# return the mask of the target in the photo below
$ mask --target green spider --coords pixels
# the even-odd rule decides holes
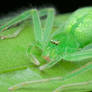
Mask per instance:
[[[43,70],[48,69],[55,65],[57,63],[63,60],[68,61],[75,62],[82,61],[86,59],[91,59],[92,57],[92,24],[92,7],[86,7],[88,8],[83,8],[78,10],[74,12],[62,28],[61,25],[57,30],[53,31],[52,31],[54,20],[55,15],[55,11],[53,8],[49,8],[38,11],[35,9],[29,10],[18,16],[12,20],[11,20],[5,24],[0,27],[0,31],[2,32],[14,25],[15,25],[31,17],[32,17],[34,28],[35,42],[29,47],[27,51],[27,55],[33,60],[32,62],[36,65],[40,65],[40,63],[39,61],[31,51],[33,48],[34,47],[40,48],[42,52],[42,53],[41,57],[48,61],[48,63],[39,67],[40,70]],[[92,63],[89,62],[89,63],[84,66],[76,71],[68,75],[63,78],[59,77],[55,78],[47,79],[32,81],[24,82],[9,88],[9,90],[14,90],[26,85],[27,84],[35,83],[44,82],[52,80],[61,80],[63,81],[68,79],[82,72],[84,72],[90,69],[92,69]],[[64,89],[62,88],[65,88],[71,86],[77,86],[91,84],[92,82],[91,80],[90,82],[86,81],[88,82],[78,83],[72,84],[64,86],[64,87],[62,86],[53,91],[56,92],[57,92]],[[20,32],[20,30],[18,30],[15,34],[7,36],[1,36],[1,39],[16,37]],[[45,16],[47,13],[47,18],[44,26],[43,28],[41,24],[40,17],[41,17]]]

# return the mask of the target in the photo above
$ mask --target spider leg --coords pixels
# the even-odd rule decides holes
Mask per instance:
[[[69,84],[63,85],[59,87],[55,90],[52,92],[62,92],[66,90],[69,91],[70,90],[74,91],[72,90],[76,90],[79,91],[77,90],[86,91],[91,91],[92,89],[92,80],[84,82],[82,82]]]
[[[36,56],[31,53],[32,48],[36,46],[33,44],[32,45],[31,44],[27,50],[27,55],[32,63],[36,65],[40,65],[40,63],[38,59],[37,60]]]
[[[92,58],[92,49],[88,49],[92,47],[92,45],[89,45],[82,50],[78,52],[68,55],[64,56],[64,60],[72,61],[73,62],[82,61],[86,59]],[[86,87],[87,85],[91,85],[91,87],[88,89],[91,89],[92,91],[92,85],[92,81],[88,81],[86,82],[76,83],[65,85],[63,85],[58,88],[54,91],[52,92],[60,92],[69,88],[72,89],[73,87],[77,88],[76,87],[82,90],[89,90],[84,88],[88,88]],[[64,80],[67,79],[71,78],[81,73],[89,70],[92,69],[92,62],[90,62],[88,63],[81,68],[76,70],[72,72],[73,73],[67,76],[65,76]]]
[[[48,42],[50,40],[51,36],[52,26],[53,26],[55,13],[54,9],[48,9],[47,19],[45,25],[44,33],[43,36],[44,34],[43,38],[44,36],[43,40],[44,42]]]
[[[54,77],[56,78],[51,78],[38,80],[29,81],[23,82],[19,84],[13,86],[7,89],[11,91],[18,89],[22,87],[24,87],[31,84],[34,85],[32,84],[37,84],[45,82],[53,81],[63,79],[60,77]]]
[[[44,9],[37,11],[37,9],[28,10],[18,16],[11,20],[6,23],[0,27],[0,32],[2,32],[14,25],[16,25],[16,24],[21,22],[27,19],[31,19],[32,18],[34,26],[34,32],[36,40],[36,41],[40,41],[41,43],[41,41],[45,42],[45,38],[47,42],[47,39],[49,39],[48,35],[49,36],[50,36],[51,30],[53,24],[54,14],[54,9],[52,8],[47,8],[45,9]],[[44,16],[47,15],[47,19],[46,23],[45,30],[42,30],[41,24],[40,17]]]
[[[5,39],[15,38],[15,37],[19,35],[19,33],[24,29],[22,28],[19,29],[15,32],[12,34],[11,34],[4,36],[0,36],[0,39],[4,40]]]
[[[34,10],[31,10],[31,13],[34,27],[34,31],[35,39],[36,41],[41,43],[42,41],[42,30],[40,18],[38,11],[36,9],[32,9]]]
[[[33,81],[29,81],[23,82],[19,84],[13,86],[8,89],[12,91],[18,89],[22,87],[24,87],[28,85],[40,83],[52,81],[59,80],[62,82],[63,81],[65,81],[79,74],[89,70],[92,69],[92,62],[89,62],[89,63],[80,68],[75,70],[71,73],[63,77],[50,78],[46,79],[37,80]],[[92,84],[92,81],[89,82],[88,80],[88,82],[78,83],[73,84],[76,86],[77,84],[77,86],[82,85],[87,85],[87,83],[90,84]],[[60,87],[58,88],[53,92],[58,92],[58,90],[63,90],[61,88],[63,87]],[[64,88],[69,87],[73,86],[72,85],[72,84],[64,86],[63,85]],[[91,86],[91,88],[92,88],[92,87]]]
[[[53,22],[54,18],[54,9],[53,9],[49,8],[51,9],[46,10],[47,14],[47,18],[45,26],[44,30],[43,28],[42,30],[40,18],[39,16],[39,12],[38,14],[37,10],[32,10],[31,13],[32,11],[32,16],[34,27],[35,40],[38,42],[41,42],[39,43],[43,46],[41,47],[46,47],[47,44],[49,40],[52,29]]]
[[[39,48],[44,47],[43,44],[44,43],[44,38],[43,37],[44,37],[44,35],[47,35],[48,36],[50,33],[48,34],[49,31],[51,31],[51,28],[52,28],[53,18],[54,17],[54,14],[53,13],[54,13],[54,10],[52,9],[46,11],[48,11],[48,14],[47,15],[46,27],[44,32],[45,32],[45,34],[43,34],[42,27],[41,27],[41,21],[40,21],[40,17],[39,14],[36,9],[31,10],[32,18],[33,19],[33,24],[34,24],[34,34],[35,34],[35,40],[36,40],[36,42],[39,42],[40,43],[40,46],[38,46]],[[34,61],[33,63],[37,65],[39,65],[40,64],[36,57],[35,57],[35,55],[29,53],[31,52],[31,49],[32,47],[29,47],[27,52],[28,52],[28,56],[30,56],[31,55],[32,58],[33,58],[33,61]],[[46,39],[47,37],[45,37]],[[36,46],[37,44],[35,44]],[[48,25],[48,24],[50,24]],[[47,44],[45,43],[47,45]],[[40,46],[42,46],[40,47]],[[49,26],[49,27],[48,27]]]
[[[63,56],[63,59],[67,61],[68,60],[69,61],[76,62],[81,61],[81,62],[86,59],[92,58],[92,49],[85,49],[74,53]]]
[[[43,70],[48,69],[55,65],[56,63],[61,62],[59,61],[63,58],[62,57],[58,57],[54,60],[52,60],[46,64],[39,67],[40,70]]]
[[[64,80],[69,79],[76,75],[81,73],[82,72],[88,71],[88,70],[92,69],[92,62],[90,62],[88,63],[81,68],[78,69],[74,71],[70,74],[66,76],[61,80]]]
[[[10,27],[17,24],[18,23],[19,23],[29,18],[31,18],[31,11],[33,10],[28,10],[23,13],[10,20],[4,24],[0,27],[0,32],[4,31]],[[39,13],[40,17],[45,16],[47,13],[48,8],[43,9],[39,10]],[[53,9],[52,7],[51,9]]]
[[[91,69],[92,69],[92,62],[90,62],[88,63],[82,67],[73,71],[73,72],[67,75],[61,79],[60,78],[61,83],[63,81],[65,81],[79,74],[87,71]],[[68,89],[68,87],[74,87],[79,86],[81,90],[82,89],[84,85],[85,86],[89,85],[87,84],[92,85],[92,81],[86,81],[88,82],[77,83],[65,85],[63,87],[63,85],[56,89],[54,92],[60,92],[66,89]],[[91,89],[92,87],[92,86],[90,87]],[[80,86],[81,84],[81,88]],[[86,87],[84,87],[84,88],[85,88]]]

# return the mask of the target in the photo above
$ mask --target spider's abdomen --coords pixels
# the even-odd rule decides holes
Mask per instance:
[[[75,37],[80,44],[80,46],[85,46],[87,44],[92,42],[92,7],[88,7],[86,8],[78,9],[78,10],[74,12],[67,22],[65,28],[65,30],[68,34],[68,32],[72,34],[73,36],[74,34],[74,39]]]

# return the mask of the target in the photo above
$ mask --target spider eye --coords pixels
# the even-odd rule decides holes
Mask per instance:
[[[51,40],[50,42],[53,44],[57,45],[61,42],[59,41]]]

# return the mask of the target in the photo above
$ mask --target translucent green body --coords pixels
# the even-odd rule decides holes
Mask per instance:
[[[54,68],[51,68],[52,66],[53,66],[60,61],[64,60],[65,61],[72,61],[70,69],[74,67],[77,63],[75,63],[73,62],[83,61],[84,64],[84,59],[87,59],[92,58],[92,54],[91,33],[91,12],[91,8],[85,8],[77,10],[67,21],[61,28],[60,24],[59,26],[56,26],[60,29],[58,31],[56,27],[55,30],[54,29],[55,25],[54,24],[54,14],[55,12],[53,8],[48,8],[50,9],[45,9],[45,12],[40,12],[36,10],[38,9],[33,9],[23,13],[12,20],[11,20],[4,25],[0,27],[0,31],[6,31],[7,28],[10,28],[15,25],[27,19],[28,19],[32,18],[31,23],[32,21],[33,25],[29,25],[29,32],[30,32],[32,26],[34,29],[34,30],[32,29],[31,33],[28,33],[30,37],[34,35],[34,43],[33,41],[31,42],[31,37],[30,39],[28,38],[30,40],[29,43],[32,43],[31,44],[28,48],[28,42],[25,46],[25,41],[27,37],[28,36],[22,36],[24,40],[25,39],[22,44],[19,42],[19,45],[17,45],[16,44],[16,50],[17,49],[19,48],[19,51],[18,53],[14,53],[16,54],[12,56],[15,57],[16,57],[19,62],[22,63],[24,63],[19,61],[21,60],[22,62],[23,58],[30,56],[28,57],[34,60],[32,61],[31,59],[31,63],[29,63],[30,59],[28,59],[28,63],[29,64],[34,63],[36,65],[40,67],[38,67],[36,67],[38,72],[40,68],[40,70],[43,70],[50,68],[53,69],[50,71],[48,70],[50,75],[53,72],[55,73]],[[32,81],[25,82],[21,83],[17,82],[20,84],[13,86],[12,86],[7,89],[12,91],[20,88],[25,86],[25,85],[37,83],[50,81],[53,80],[60,80],[60,82],[64,81],[73,77],[79,74],[92,69],[92,63],[89,62],[89,63],[78,69],[72,73],[69,73],[70,71],[62,78],[61,77],[55,78]],[[54,92],[59,92],[59,90],[62,90],[66,88],[67,87],[72,87],[74,86],[79,88],[78,86],[82,87],[82,85],[86,85],[91,84],[92,86],[92,81],[86,81],[86,82],[70,84],[69,85],[65,85],[65,88],[61,86],[62,87],[57,88]],[[55,66],[57,69],[58,72],[59,70],[60,72],[60,76],[62,76],[62,73],[67,71],[63,71],[64,67],[68,72],[68,67],[70,62],[63,62],[64,64],[60,63]],[[46,21],[43,22],[45,24],[41,25],[42,23],[43,20],[40,20],[40,16],[42,16],[46,15],[47,13]],[[15,32],[16,34],[14,35],[5,36],[1,37],[1,39],[5,37],[5,38],[9,38],[16,37],[16,36],[17,32],[15,29]],[[33,48],[34,48],[36,52],[40,53],[37,58],[37,54],[35,54]],[[40,64],[40,58],[45,64],[46,65],[42,65],[43,63],[41,63],[41,67]],[[14,50],[11,51],[10,55],[11,57],[14,52]],[[18,56],[21,56],[22,59],[17,58],[16,55],[19,54]],[[56,75],[53,76],[58,76],[58,73],[56,72]],[[11,48],[9,47],[10,49],[14,46],[12,44]],[[67,66],[65,67],[65,63],[67,63]],[[23,74],[24,78],[25,76],[27,74]],[[43,59],[45,55],[45,60],[42,59],[42,57]],[[24,60],[26,63],[27,61],[26,59],[25,59]],[[45,72],[47,77],[48,73]],[[26,48],[26,50],[23,51],[24,48]],[[42,50],[38,50],[39,47]],[[22,67],[23,69],[23,65],[20,64]],[[25,28],[24,31],[27,31]],[[21,52],[23,53],[21,55],[20,51]],[[15,41],[15,43],[17,44],[17,42]],[[20,48],[17,47],[18,46],[20,46]],[[10,63],[14,63],[13,61]],[[29,65],[27,66],[29,69]],[[40,71],[40,75],[41,75],[41,71]],[[21,39],[16,40],[18,41]],[[7,51],[7,47],[6,50],[4,51]],[[18,33],[20,32],[19,30]],[[20,50],[21,47],[22,49]],[[47,60],[47,65],[46,63]],[[31,65],[31,67],[30,70],[32,67]],[[13,40],[12,38],[11,40]],[[10,57],[9,59],[11,59]],[[16,66],[18,66],[17,64]],[[20,72],[19,74],[21,74]],[[30,76],[29,74],[28,76]],[[85,88],[84,86],[83,88]],[[11,42],[10,43],[11,45]],[[60,67],[57,67],[58,66]]]
[[[50,47],[47,51],[48,52],[50,52],[50,57],[55,56],[56,59],[57,56],[61,56],[61,57],[70,53],[73,53],[79,51],[83,48],[89,44],[91,44],[92,42],[92,7],[89,7],[85,8],[79,9],[72,14],[70,18],[69,18],[64,26],[63,30],[60,31],[62,32],[58,34],[53,37],[53,40],[59,41],[61,42],[57,45],[56,45],[52,43],[49,44],[49,48]]]

